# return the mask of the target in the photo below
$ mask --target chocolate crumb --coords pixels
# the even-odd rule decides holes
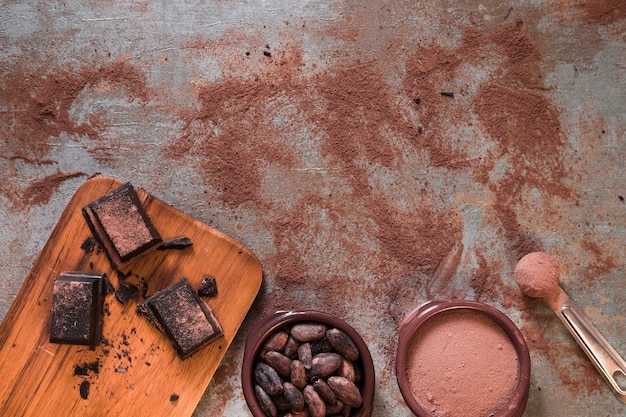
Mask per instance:
[[[176,237],[178,238],[171,239],[163,242],[157,249],[160,250],[174,249],[181,250],[193,245],[192,240],[187,237]]]
[[[96,360],[88,363],[76,364],[74,368],[73,376],[88,376],[90,371],[94,373],[94,374],[98,374],[100,365],[99,360]]]
[[[93,250],[95,245],[95,241],[93,237],[88,237],[81,245],[81,249],[86,252],[92,252]]]
[[[203,297],[207,297],[209,298],[214,297],[218,295],[218,290],[216,281],[215,277],[205,276],[202,281],[198,289],[198,294]]]
[[[136,297],[139,291],[137,287],[127,284],[120,282],[119,287],[115,292],[115,296],[118,301],[124,305],[125,305],[132,299]]]
[[[81,398],[85,400],[87,400],[89,395],[90,389],[90,382],[86,380],[80,384],[80,385],[79,389]]]

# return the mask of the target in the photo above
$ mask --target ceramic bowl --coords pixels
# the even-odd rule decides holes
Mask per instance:
[[[401,393],[410,410],[418,417],[435,417],[431,412],[424,408],[415,396],[410,386],[407,368],[408,364],[409,349],[413,336],[421,327],[446,313],[454,311],[468,311],[477,312],[486,316],[501,328],[510,340],[517,355],[518,371],[516,384],[508,398],[496,412],[483,417],[521,417],[525,409],[529,394],[530,376],[531,366],[529,352],[526,342],[521,332],[513,322],[504,314],[495,308],[483,303],[471,301],[449,300],[427,302],[414,310],[405,317],[401,323],[396,358],[396,376]],[[429,381],[423,381],[424,393],[428,388]]]
[[[363,373],[357,385],[362,395],[362,403],[360,407],[352,409],[350,417],[370,417],[373,411],[375,378],[375,373],[372,358],[367,346],[356,330],[339,318],[320,311],[278,311],[259,320],[249,332],[245,343],[244,354],[241,372],[242,387],[245,399],[253,417],[267,417],[261,408],[254,392],[254,369],[259,359],[259,354],[264,343],[270,336],[280,329],[300,323],[313,322],[326,324],[329,328],[333,327],[342,330],[352,339],[359,352],[359,358],[355,361]]]

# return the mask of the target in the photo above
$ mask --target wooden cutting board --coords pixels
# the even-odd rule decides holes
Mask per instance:
[[[84,206],[121,185],[120,181],[104,177],[97,177],[89,180],[76,191],[31,270],[0,327],[0,416],[161,416],[191,416],[255,298],[261,285],[262,271],[260,263],[252,253],[234,240],[135,187],[147,213],[164,240],[185,236],[190,238],[194,245],[183,250],[154,251],[143,255],[120,272],[114,271],[104,253],[97,246],[91,251],[80,248],[92,235],[81,212]],[[180,360],[169,340],[136,311],[137,300],[132,300],[125,305],[117,301],[112,293],[106,296],[102,343],[95,348],[49,343],[52,287],[53,280],[63,271],[104,271],[117,289],[120,273],[127,274],[126,281],[146,282],[147,296],[185,277],[196,289],[205,275],[216,277],[218,296],[206,300],[223,327],[225,335],[185,360]]]

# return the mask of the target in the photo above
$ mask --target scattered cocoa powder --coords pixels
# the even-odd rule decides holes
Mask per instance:
[[[87,136],[97,140],[101,122],[96,114],[86,122],[78,124],[70,117],[70,109],[74,101],[85,87],[96,87],[100,82],[105,81],[125,89],[130,100],[135,99],[146,102],[149,98],[145,75],[133,66],[123,61],[118,61],[110,64],[93,67],[86,66],[78,69],[30,70],[16,71],[7,75],[4,81],[4,87],[0,92],[0,98],[9,110],[0,115],[0,119],[9,130],[5,133],[12,137],[14,142],[21,145],[3,151],[10,151],[7,157],[17,157],[36,162],[41,161],[49,151],[51,144],[46,138],[57,136],[64,132],[72,137]]]
[[[587,21],[592,24],[608,25],[619,21],[626,18],[626,6],[622,0],[603,0],[601,1],[587,1],[577,6],[581,13],[581,16]]]
[[[39,180],[34,180],[23,192],[20,207],[45,204],[48,202],[52,195],[60,186],[64,182],[69,179],[88,176],[88,174],[83,172],[78,172],[64,173],[57,171],[57,172]],[[18,200],[15,198],[14,202]]]

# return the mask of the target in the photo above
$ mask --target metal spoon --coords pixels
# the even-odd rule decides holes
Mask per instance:
[[[583,312],[577,308],[570,298],[559,286],[560,271],[558,262],[551,256],[543,252],[533,252],[523,257],[518,263],[515,270],[515,280],[524,294],[537,298],[544,298],[564,324],[597,369],[606,380],[620,401],[626,403],[626,363],[592,324]]]

